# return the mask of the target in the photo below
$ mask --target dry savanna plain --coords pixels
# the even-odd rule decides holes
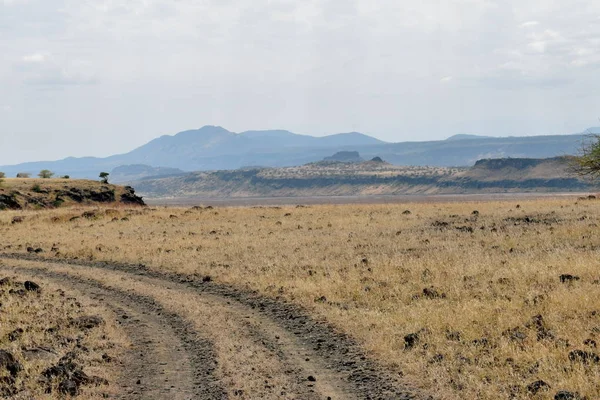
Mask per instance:
[[[108,394],[121,390],[133,398],[166,398],[162,388],[133,366],[126,377],[118,378],[119,363],[101,363],[103,353],[127,366],[131,343],[152,348],[159,362],[175,351],[181,364],[169,382],[186,379],[182,393],[169,394],[168,398],[416,398],[455,399],[600,399],[600,235],[600,201],[591,196],[493,201],[257,207],[73,207],[50,210],[8,211],[0,212],[0,273],[15,282],[35,281],[43,291],[2,301],[0,312],[3,339],[19,322],[7,306],[8,301],[40,308],[47,301],[62,299],[57,289],[82,301],[83,311],[62,300],[66,330],[83,315],[101,315],[104,323],[74,342],[88,376],[98,375],[96,384],[80,387],[91,398],[99,390]],[[22,347],[0,338],[24,369],[41,372],[44,368],[26,359]],[[132,315],[154,338],[139,339],[125,322]],[[47,339],[34,325],[24,329],[32,348]],[[364,380],[376,382],[370,386],[359,382],[354,365],[360,365]],[[39,391],[29,381],[15,384],[19,390]],[[171,322],[169,328],[152,319],[158,315]],[[154,378],[166,376],[157,362]],[[185,365],[202,365],[203,371]]]

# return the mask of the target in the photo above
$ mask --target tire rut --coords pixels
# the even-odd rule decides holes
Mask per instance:
[[[133,344],[121,361],[124,372],[117,383],[122,390],[118,398],[124,400],[145,399],[156,400],[168,398],[178,400],[204,399],[208,400],[227,399],[225,391],[221,389],[213,375],[215,368],[215,358],[211,343],[197,338],[186,321],[176,314],[167,312],[151,298],[105,286],[94,281],[81,279],[68,274],[29,269],[25,270],[17,267],[11,269],[21,271],[85,293],[87,297],[103,304],[120,317],[119,323]],[[3,267],[4,272],[12,268]]]
[[[306,391],[298,398],[363,399],[393,399],[404,400],[425,398],[401,383],[397,377],[392,376],[364,355],[357,344],[348,336],[338,332],[326,323],[314,320],[301,308],[281,300],[264,297],[256,293],[243,291],[224,285],[199,280],[195,277],[161,272],[147,268],[143,265],[136,265],[101,262],[89,262],[77,260],[50,260],[25,254],[0,254],[0,258],[15,259],[76,267],[92,267],[149,279],[193,291],[214,302],[225,305],[242,319],[247,331],[266,348],[278,355],[289,368],[286,373],[295,377],[297,387],[305,387]]]

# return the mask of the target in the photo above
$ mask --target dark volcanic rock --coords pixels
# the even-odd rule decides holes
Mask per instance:
[[[13,283],[11,278],[7,277],[3,277],[5,278],[0,279],[0,286],[12,285],[11,284]]]
[[[12,224],[22,223],[24,221],[25,217],[23,216],[14,216],[11,221],[11,225]]]
[[[72,326],[75,326],[81,329],[91,329],[96,327],[104,323],[104,320],[99,316],[82,316],[72,320],[71,323]]]
[[[420,340],[420,337],[418,333],[412,333],[405,336],[404,339],[405,346],[405,350],[409,350],[413,348],[417,345]]]
[[[24,284],[25,289],[28,291],[38,292],[42,289],[40,287],[37,283],[30,281],[25,281]]]
[[[2,368],[9,372],[12,377],[17,376],[22,369],[21,363],[18,363],[12,354],[4,350],[0,350],[0,368]]]
[[[130,186],[126,186],[125,189],[125,193],[122,194],[120,200],[122,203],[136,205],[145,206],[146,204],[144,202],[142,197],[136,195],[135,192],[134,188]]]
[[[9,341],[13,342],[21,338],[21,337],[24,332],[25,331],[21,328],[18,328],[14,330],[7,335]]]
[[[0,210],[8,209],[13,210],[18,210],[22,208],[18,201],[17,202],[16,195],[13,193],[9,195],[1,194],[0,195]]]
[[[541,391],[546,391],[550,389],[550,387],[547,383],[542,380],[538,380],[538,381],[533,382],[527,386],[527,388],[528,392],[534,395]]]
[[[555,394],[554,399],[555,400],[581,400],[581,396],[576,392],[562,391],[560,391]]]
[[[572,362],[579,362],[585,364],[596,364],[600,363],[600,356],[595,353],[589,351],[579,350],[574,350],[569,353],[569,360]]]
[[[516,327],[511,329],[505,330],[502,334],[502,335],[513,341],[523,341],[527,338],[527,334],[520,329],[522,328]]]
[[[89,199],[96,202],[104,202],[102,203],[110,202],[114,202],[115,200],[115,194],[114,190],[110,190],[106,189],[108,190],[96,191],[90,191],[89,194]]]
[[[543,316],[538,314],[538,315],[532,317],[530,321],[525,325],[527,328],[535,330],[537,334],[537,340],[539,341],[547,339],[554,339],[555,335],[547,326],[543,318]]]
[[[60,393],[65,394],[72,396],[77,396],[79,393],[79,385],[74,381],[70,379],[65,379],[67,380],[64,380],[60,383],[58,388]]]
[[[432,287],[428,288],[424,288],[422,292],[423,297],[430,299],[433,299],[446,298],[446,297],[445,293],[440,292],[436,289]]]
[[[581,277],[573,275],[569,274],[561,274],[559,278],[561,283],[567,283],[577,281],[579,281]]]

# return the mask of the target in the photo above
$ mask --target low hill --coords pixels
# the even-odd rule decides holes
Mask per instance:
[[[360,156],[358,151],[342,151],[334,154],[334,155],[324,158],[323,161],[329,162],[333,161],[334,162],[339,162],[358,163],[364,161]]]
[[[516,159],[482,160],[471,168],[443,167],[396,166],[382,161],[370,161],[358,163],[326,162],[313,163],[298,167],[252,169],[227,171],[197,172],[175,177],[142,180],[135,183],[138,190],[146,196],[157,198],[175,197],[182,198],[199,197],[210,198],[249,197],[290,197],[370,195],[433,194],[524,192],[551,192],[586,191],[595,189],[588,182],[568,174],[567,169],[568,165],[565,158],[556,158],[548,160]]]
[[[111,171],[110,176],[111,181],[116,183],[127,182],[152,177],[176,176],[175,175],[185,174],[185,172],[177,168],[161,167],[154,167],[142,164],[135,164],[133,165],[126,165],[115,168]]]
[[[0,210],[9,209],[30,209],[53,208],[81,204],[87,205],[94,204],[113,204],[117,203],[133,205],[145,205],[141,197],[135,194],[135,190],[129,186],[120,186],[109,184],[104,184],[98,181],[67,179],[24,179],[10,178],[3,180],[0,184]]]

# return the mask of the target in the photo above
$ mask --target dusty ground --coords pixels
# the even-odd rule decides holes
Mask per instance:
[[[5,260],[4,264],[23,273],[60,274],[93,280],[95,285],[148,298],[187,325],[193,339],[210,345],[216,364],[209,380],[230,397],[263,398],[306,398],[314,390],[314,397],[351,398],[379,397],[377,390],[385,390],[384,398],[402,398],[406,386],[442,399],[555,398],[600,398],[600,359],[596,348],[600,335],[600,276],[598,272],[600,203],[597,199],[557,198],[433,203],[330,205],[266,207],[198,207],[98,210],[84,218],[85,209],[0,214],[1,251],[45,262]],[[14,216],[25,217],[13,224]]]
[[[182,282],[179,276],[152,272],[138,266],[81,262],[55,263],[28,260],[35,258],[15,256],[3,259],[4,269],[48,280],[83,291],[93,299],[101,300],[119,313],[135,347],[130,353],[127,370],[120,380],[119,398],[161,399],[165,398],[184,399],[258,398],[271,399],[361,399],[365,398],[392,399],[409,399],[416,398],[393,377],[366,359],[355,344],[348,338],[333,331],[324,324],[312,320],[298,309],[258,296],[243,293],[207,282]]]

